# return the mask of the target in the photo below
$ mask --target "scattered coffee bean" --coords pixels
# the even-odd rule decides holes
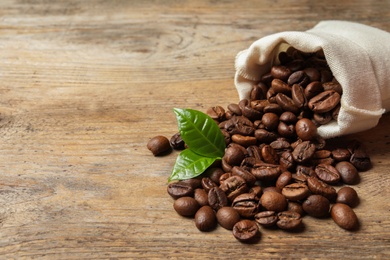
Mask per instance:
[[[358,219],[354,211],[346,204],[341,203],[337,203],[332,206],[331,211],[331,215],[334,222],[342,228],[348,230],[354,230],[358,228],[359,224],[359,223]]]
[[[175,210],[179,215],[188,217],[192,216],[196,213],[199,208],[199,204],[198,203],[194,198],[190,197],[182,197],[175,200],[175,201],[173,206]]]
[[[337,193],[337,197],[336,202],[338,203],[342,203],[346,204],[352,208],[356,206],[358,204],[359,200],[356,190],[351,187],[346,186],[341,188],[340,188],[338,192]]]
[[[169,141],[166,137],[162,136],[156,136],[149,140],[149,141],[147,144],[147,148],[152,152],[154,156],[157,156],[169,151],[170,149],[171,151],[171,146]]]
[[[277,223],[276,223],[279,228],[285,230],[293,230],[297,229],[301,226],[302,222],[301,216],[297,212],[289,211],[278,212],[278,219]]]
[[[223,207],[218,210],[216,214],[217,219],[219,224],[226,229],[232,230],[234,225],[239,221],[240,221],[240,216],[239,214],[234,208],[230,207],[226,206],[228,207]]]
[[[259,230],[257,225],[256,222],[255,222],[251,220],[245,219],[236,223],[233,228],[232,232],[234,237],[238,240],[242,242],[248,242],[252,241],[257,238],[259,234]]]
[[[303,209],[308,215],[319,218],[327,216],[329,213],[330,207],[330,203],[328,199],[320,195],[310,195],[302,204]]]
[[[209,206],[202,206],[196,213],[194,218],[196,227],[201,231],[209,231],[215,228],[217,224],[217,221],[215,213],[211,207]]]

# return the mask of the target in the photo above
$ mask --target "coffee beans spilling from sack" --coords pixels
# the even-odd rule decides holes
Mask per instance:
[[[196,178],[168,183],[167,192],[175,199],[174,208],[178,214],[188,217],[194,217],[196,227],[203,232],[214,229],[217,224],[232,231],[234,237],[240,241],[247,242],[257,238],[261,228],[277,227],[283,230],[302,230],[302,218],[306,215],[316,218],[331,217],[337,225],[348,230],[356,230],[360,223],[352,208],[356,206],[359,200],[356,191],[351,187],[342,185],[353,185],[359,182],[359,172],[368,170],[371,166],[371,161],[364,148],[359,142],[353,141],[343,146],[331,145],[317,134],[317,127],[337,119],[342,89],[340,85],[333,76],[321,52],[308,54],[291,48],[279,54],[280,65],[273,66],[252,89],[249,100],[244,99],[237,104],[229,104],[226,109],[220,106],[210,107],[206,112],[219,125],[227,146],[221,162],[212,166]],[[186,148],[178,133],[170,139],[171,148],[178,149]],[[167,140],[163,140],[160,145],[166,147]]]

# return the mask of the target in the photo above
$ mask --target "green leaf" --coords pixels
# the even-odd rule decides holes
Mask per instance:
[[[211,117],[199,111],[190,109],[181,109],[175,108],[174,110],[178,123],[178,127],[182,138],[186,144],[193,152],[205,157],[222,157],[226,146],[223,134],[222,133],[218,126]]]
[[[218,159],[222,159],[219,157],[205,157],[198,154],[189,149],[186,149],[181,152],[177,158],[171,175],[168,180],[169,182],[175,180],[181,180],[193,178],[201,174],[212,164]]]

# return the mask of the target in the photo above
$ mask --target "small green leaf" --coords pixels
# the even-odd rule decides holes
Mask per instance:
[[[187,145],[193,152],[205,157],[222,157],[226,146],[223,134],[222,133],[218,126],[211,117],[199,111],[190,109],[181,109],[175,108],[174,110],[178,123],[178,127],[182,138]]]
[[[171,175],[168,180],[169,182],[175,180],[181,180],[193,178],[201,174],[212,164],[218,159],[222,159],[219,157],[206,157],[199,155],[195,153],[190,149],[186,149],[181,152],[177,158]]]

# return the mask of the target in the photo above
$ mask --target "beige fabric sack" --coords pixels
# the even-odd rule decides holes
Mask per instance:
[[[318,128],[318,133],[325,139],[366,130],[376,126],[382,114],[390,110],[390,33],[362,24],[344,21],[322,21],[313,28],[305,32],[289,31],[278,33],[264,37],[256,41],[247,49],[238,53],[235,64],[236,68],[235,83],[240,99],[248,98],[253,84],[256,84],[264,73],[268,72],[275,63],[278,53],[285,50],[290,46],[304,52],[315,52],[322,49],[331,71],[344,90],[341,99],[341,107],[337,121],[333,120],[329,123]]]

